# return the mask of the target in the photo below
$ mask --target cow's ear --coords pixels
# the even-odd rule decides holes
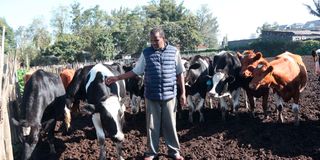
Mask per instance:
[[[201,65],[198,63],[196,63],[192,65],[188,68],[191,69],[198,69]]]
[[[11,119],[13,124],[16,126],[20,126],[20,122],[14,118]]]
[[[263,53],[259,52],[255,54],[257,55],[252,59],[255,61],[259,60],[262,56],[262,54]]]
[[[253,72],[255,68],[251,65],[250,66],[249,65],[247,69],[251,72]]]
[[[317,55],[315,50],[312,50],[311,55],[314,57],[318,56]]]
[[[273,71],[273,66],[269,66],[266,70],[265,72],[270,73]]]
[[[238,52],[236,53],[239,59],[241,60],[243,57],[244,56],[240,53]]]

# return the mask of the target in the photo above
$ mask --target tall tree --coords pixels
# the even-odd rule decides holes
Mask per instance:
[[[16,44],[15,43],[14,32],[12,28],[8,25],[5,19],[0,17],[0,35],[2,35],[3,27],[3,25],[6,29],[5,30],[5,46],[4,50],[5,54],[6,54],[11,51],[15,49]]]
[[[207,5],[201,5],[201,7],[197,12],[196,17],[197,15],[197,20],[199,24],[198,29],[200,32],[203,38],[203,45],[204,45],[210,48],[217,48],[218,46],[217,34],[218,32],[218,25],[217,18],[213,16],[213,15]]]
[[[51,25],[54,29],[54,31],[57,37],[59,37],[69,32],[71,20],[70,17],[70,13],[67,6],[59,6],[59,7],[53,10],[53,16],[51,20]]]
[[[315,8],[314,10],[313,8],[311,5],[303,4],[306,6],[310,13],[311,14],[315,16],[320,17],[320,0],[313,0],[313,1]]]

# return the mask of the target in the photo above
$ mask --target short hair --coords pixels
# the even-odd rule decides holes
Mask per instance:
[[[159,32],[160,36],[165,39],[165,34],[163,29],[159,26],[155,26],[155,28],[154,26],[150,32],[150,36],[152,36]]]

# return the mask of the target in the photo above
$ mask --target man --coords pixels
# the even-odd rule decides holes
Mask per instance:
[[[157,156],[159,148],[160,128],[162,127],[163,136],[168,148],[168,155],[177,160],[183,160],[184,158],[180,155],[179,150],[180,146],[176,129],[176,104],[177,82],[181,91],[180,102],[182,106],[186,106],[186,102],[184,82],[184,78],[183,73],[185,69],[182,63],[180,54],[176,47],[169,45],[166,41],[164,31],[159,27],[155,27],[150,32],[150,36],[151,46],[144,49],[134,69],[121,75],[107,78],[106,82],[108,85],[116,81],[133,77],[144,73],[145,94],[147,129],[147,146],[148,150],[145,154],[145,160],[152,160]]]

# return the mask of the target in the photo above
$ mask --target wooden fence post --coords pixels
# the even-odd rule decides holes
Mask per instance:
[[[4,160],[13,160],[12,148],[11,141],[11,136],[9,120],[8,109],[8,96],[7,91],[8,93],[9,83],[8,78],[4,76],[3,72],[4,68],[4,46],[5,32],[5,28],[3,25],[2,32],[2,41],[0,53],[0,158]],[[8,69],[9,65],[7,64],[6,72],[8,72],[9,68]]]

